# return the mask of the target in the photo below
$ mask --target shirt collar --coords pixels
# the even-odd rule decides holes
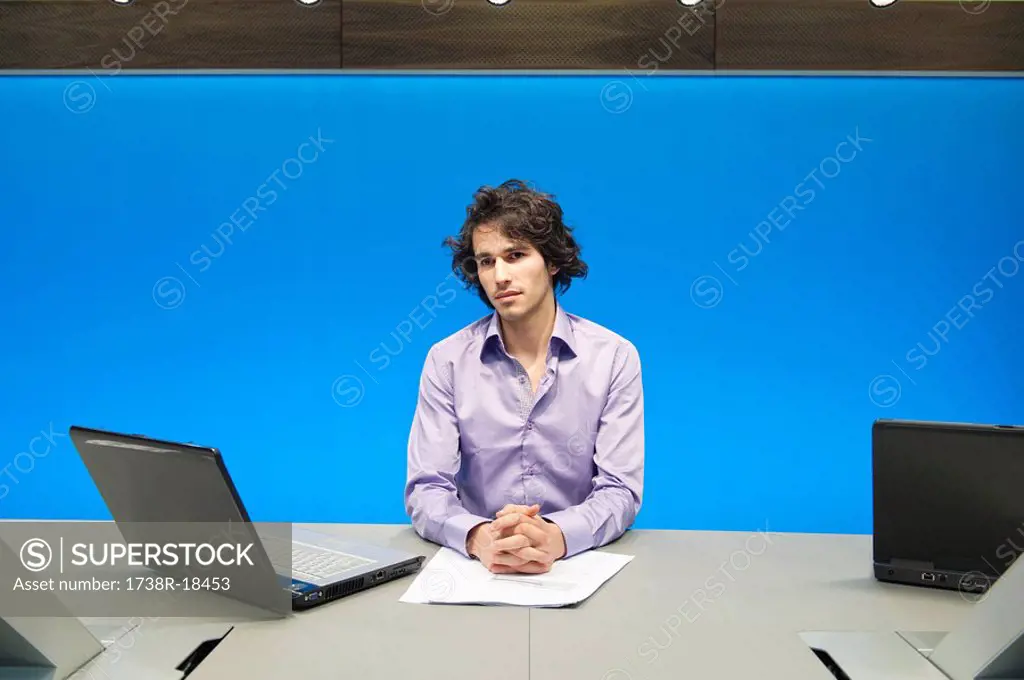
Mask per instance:
[[[560,304],[556,301],[556,316],[552,336],[552,341],[556,339],[562,343],[575,358],[577,354],[577,347],[574,332],[569,317]],[[504,350],[504,344],[500,333],[499,316],[496,310],[492,313],[488,323],[481,349],[481,359],[491,343],[495,343]]]

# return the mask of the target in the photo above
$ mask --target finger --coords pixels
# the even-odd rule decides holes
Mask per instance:
[[[539,574],[549,572],[552,565],[534,561],[525,563],[522,565],[515,568],[518,573]]]
[[[526,516],[518,512],[514,512],[498,518],[490,523],[490,528],[496,532],[501,532],[511,528],[518,524],[526,518]]]
[[[537,515],[524,514],[520,513],[520,524],[529,524],[545,530],[549,523],[541,517]]]
[[[526,561],[509,552],[498,552],[493,554],[492,559],[492,563],[500,565],[505,565],[513,567],[517,567],[527,562]]]
[[[511,534],[522,533],[526,531],[525,527],[530,527],[535,530],[547,535],[550,531],[550,524],[543,520],[536,518],[522,516],[522,520],[510,529],[505,530],[505,535]]]
[[[490,547],[496,539],[501,533],[494,531],[490,525],[485,525],[476,534],[475,539],[481,547]]]
[[[510,552],[521,549],[526,548],[531,546],[531,541],[529,537],[525,535],[513,535],[506,538],[502,538],[495,541],[491,547],[495,551],[499,551]]]
[[[511,552],[512,554],[527,562],[536,562],[547,563],[551,561],[549,555],[544,551],[532,546],[528,546]]]
[[[535,522],[546,522],[539,514],[539,506],[533,506],[538,509],[532,512],[522,513],[524,517],[529,519]]]
[[[514,531],[515,535],[521,535],[527,537],[531,545],[540,545],[545,543],[548,539],[548,535],[544,528],[539,527],[532,523],[524,522],[514,527]]]
[[[492,563],[488,570],[492,573],[501,574],[510,574],[517,573],[517,569],[515,567],[496,563]]]
[[[496,513],[496,517],[500,517],[514,512],[518,512],[524,514],[534,514],[539,511],[539,505],[535,504],[531,506],[508,504]]]
[[[519,512],[519,520],[515,525],[505,531],[514,534],[516,528],[525,524],[532,526],[535,526],[542,530],[546,530],[548,526],[548,522],[536,515],[526,515]]]
[[[500,510],[496,513],[496,517],[501,517],[511,512],[518,511],[516,510],[522,506],[507,504]]]

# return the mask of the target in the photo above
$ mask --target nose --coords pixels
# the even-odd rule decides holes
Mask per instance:
[[[495,279],[496,283],[503,284],[510,281],[510,267],[500,258],[498,258],[494,267]]]

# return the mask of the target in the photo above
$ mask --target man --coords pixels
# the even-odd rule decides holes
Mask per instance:
[[[408,447],[408,476],[405,488],[405,507],[419,536],[479,560],[493,573],[545,573],[555,561],[616,540],[632,525],[641,506],[644,458],[643,394],[639,356],[632,343],[591,321],[564,312],[555,297],[588,272],[570,228],[563,223],[562,210],[552,197],[512,179],[495,188],[483,187],[476,193],[459,236],[444,240],[453,251],[452,268],[493,312],[433,345],[426,356]]]

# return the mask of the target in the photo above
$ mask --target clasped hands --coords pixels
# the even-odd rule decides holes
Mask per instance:
[[[554,561],[563,557],[566,552],[564,535],[557,525],[537,516],[540,508],[537,504],[531,506],[507,505],[496,514],[496,520],[473,527],[467,538],[467,550],[470,555],[480,560],[489,571],[498,574],[519,573],[536,574],[549,572]]]

